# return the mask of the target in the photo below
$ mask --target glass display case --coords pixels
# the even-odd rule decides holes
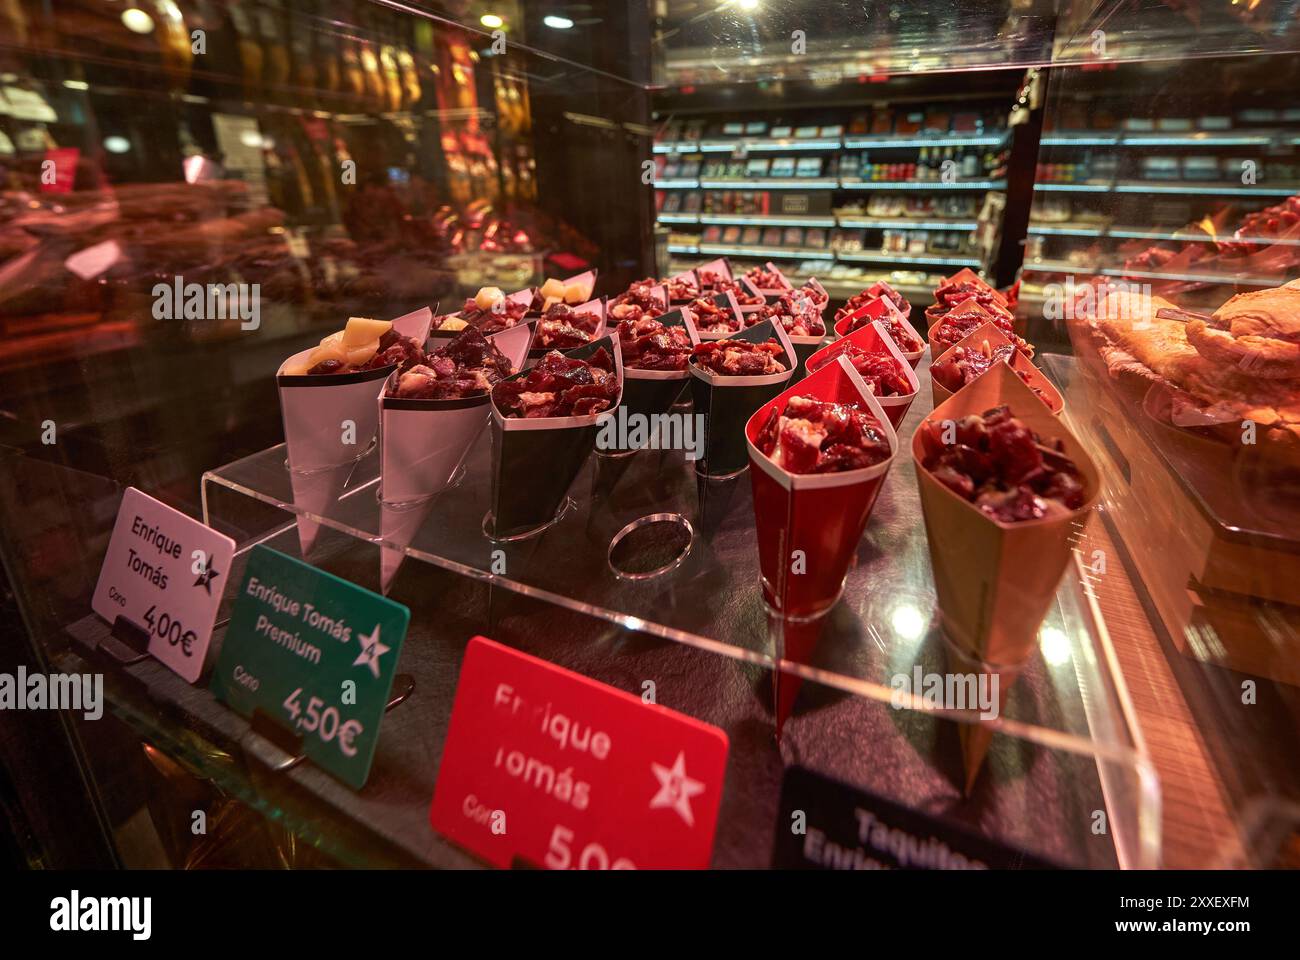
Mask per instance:
[[[465,752],[485,754],[496,733],[468,719],[487,639],[518,669],[579,683],[601,719],[629,712],[630,738],[668,721],[721,743],[723,761],[712,779],[684,749],[639,787],[602,790],[588,818],[629,848],[648,832],[703,831],[703,852],[654,864],[722,868],[964,865],[1098,869],[1294,865],[1300,528],[1300,29],[1288,4],[279,2],[277,0],[0,2],[0,554],[7,580],[0,675],[101,678],[103,709],[0,711],[4,847],[15,863],[71,867],[617,866],[619,851],[592,844],[560,857],[550,828],[558,766],[509,814],[544,819],[551,845],[503,852],[443,808],[464,783],[489,796]],[[386,609],[406,625],[343,654],[306,643],[248,600],[273,571],[332,602]],[[217,545],[191,568],[179,549],[187,608],[136,607],[109,577],[129,535],[170,550],[166,532],[204,528]],[[346,655],[362,704],[286,695],[247,659],[259,639],[316,664]],[[934,841],[911,862],[841,823],[847,810]],[[790,838],[791,811],[811,811],[811,833]]]

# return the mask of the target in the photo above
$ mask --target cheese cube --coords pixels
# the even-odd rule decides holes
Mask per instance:
[[[369,361],[374,357],[378,350],[378,339],[371,342],[354,347],[346,349],[347,362],[352,365],[359,366],[363,365]]]
[[[479,290],[474,299],[476,306],[481,310],[490,310],[494,304],[504,300],[504,295],[500,288],[494,287],[484,287]]]
[[[357,317],[351,317],[348,321],[344,331],[342,341],[345,346],[349,348],[357,347],[372,341],[376,342],[393,326],[391,321]]]
[[[337,360],[341,363],[347,363],[347,352],[341,342],[325,343],[313,350],[308,360],[309,367],[328,360]]]

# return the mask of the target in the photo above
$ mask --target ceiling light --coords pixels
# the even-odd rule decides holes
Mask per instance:
[[[497,29],[503,27],[504,21],[500,16],[493,14],[485,14],[480,17],[480,23],[484,26],[490,29]]]
[[[759,5],[759,0],[739,0],[738,6],[743,10],[750,11],[756,10]]]
[[[104,149],[113,154],[124,154],[130,150],[130,142],[125,138],[121,136],[108,136],[103,142]]]
[[[570,19],[566,17],[558,15],[546,15],[543,19],[544,25],[556,29],[565,30],[570,29],[574,26],[574,22]]]

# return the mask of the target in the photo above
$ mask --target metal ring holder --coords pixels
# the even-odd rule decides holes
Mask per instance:
[[[482,532],[489,541],[500,543],[512,543],[527,540],[543,532],[558,522],[572,509],[576,507],[575,501],[567,495],[554,516],[549,520],[538,526],[523,532],[504,536],[493,534],[494,516],[490,509],[484,516],[482,522]]]
[[[649,580],[663,575],[681,566],[690,554],[693,547],[695,536],[694,528],[684,516],[674,513],[656,513],[641,517],[627,524],[614,535],[607,550],[607,564],[612,573],[619,579],[633,581]],[[669,523],[684,529],[687,535],[687,540],[677,557],[670,562],[661,566],[645,572],[631,572],[619,569],[614,563],[613,556],[615,550],[624,539],[635,531],[657,523]]]

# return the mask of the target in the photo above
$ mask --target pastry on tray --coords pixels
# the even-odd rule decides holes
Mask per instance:
[[[1221,306],[1208,321],[1200,318],[1189,320],[1186,327],[1187,340],[1201,355],[1226,367],[1233,367],[1246,376],[1265,379],[1300,379],[1300,288],[1288,286],[1237,294]]]
[[[1189,322],[1178,318],[1186,315],[1169,301],[1155,297],[1138,305],[1142,313],[1097,310],[1088,321],[1094,331],[1106,341],[1101,354],[1112,374],[1127,372],[1179,389],[1198,405],[1198,414],[1210,422],[1252,420],[1261,430],[1261,438],[1300,444],[1300,377],[1292,379],[1263,378],[1251,375],[1239,366],[1206,356],[1189,342]]]

